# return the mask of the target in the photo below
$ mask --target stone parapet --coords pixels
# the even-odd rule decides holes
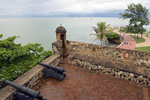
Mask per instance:
[[[87,56],[94,57],[98,57],[102,59],[108,60],[114,62],[118,62],[123,64],[127,66],[133,66],[145,68],[149,69],[150,67],[150,53],[142,52],[138,51],[130,50],[121,49],[112,47],[108,47],[97,45],[85,43],[69,41],[70,53],[73,54],[77,53],[80,54]]]
[[[70,58],[75,59],[79,59],[83,61],[86,61],[93,64],[98,65],[105,66],[103,67],[110,68],[116,68],[116,69],[128,72],[142,75],[150,78],[150,69],[145,67],[140,67],[132,65],[134,64],[128,65],[118,62],[112,61],[107,59],[103,59],[100,57],[94,57],[81,54],[77,53],[75,54],[70,55],[73,56]]]
[[[137,83],[143,85],[150,86],[150,78],[146,77],[142,75],[126,71],[120,70],[115,68],[107,67],[100,65],[98,65],[93,62],[86,61],[82,59],[75,58],[71,58],[71,64],[78,66],[94,71],[98,73],[101,73],[112,76],[123,79]]]
[[[125,73],[126,79],[129,80],[137,80],[137,83],[144,84],[150,86],[149,84],[150,76],[150,53],[142,52],[138,51],[121,49],[112,47],[108,47],[97,45],[85,43],[70,41],[69,40],[70,57],[73,64],[75,63],[74,60],[76,60],[79,62],[80,62],[78,66],[80,66],[84,67],[89,66],[88,68],[90,69],[94,69],[96,65],[97,67],[100,66],[101,66],[107,70],[107,69],[112,70],[116,70],[120,73],[120,71],[124,73]],[[129,79],[130,76],[126,76],[131,74],[131,75],[133,74],[135,78]],[[141,77],[139,78],[143,80],[138,80],[137,77]],[[110,74],[114,74],[114,71],[113,73]],[[123,74],[122,74],[120,75],[125,75]],[[115,75],[117,75],[116,73]],[[124,76],[120,76],[122,77]],[[142,77],[144,78],[141,78]]]

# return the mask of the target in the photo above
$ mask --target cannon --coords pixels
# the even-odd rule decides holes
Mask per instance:
[[[64,70],[65,69],[57,66],[54,66],[46,64],[39,62],[37,62],[37,64],[41,65],[46,68],[43,70],[44,75],[44,79],[45,78],[53,77],[56,78],[60,80],[63,80],[66,76],[67,75],[63,72],[67,72]]]
[[[44,98],[39,94],[41,93],[37,91],[27,87],[16,84],[7,80],[5,80],[2,82],[13,87],[17,89],[17,93],[16,91],[14,95],[15,99],[13,100],[33,100],[35,98],[41,100],[48,100]]]

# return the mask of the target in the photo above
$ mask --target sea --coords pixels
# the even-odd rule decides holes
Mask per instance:
[[[117,18],[105,17],[104,18],[100,17],[53,17],[55,18],[52,17],[48,18],[0,18],[0,34],[3,34],[3,38],[1,39],[0,40],[5,39],[8,37],[14,36],[21,36],[15,40],[15,43],[20,43],[23,45],[25,45],[29,43],[39,43],[43,46],[45,50],[52,50],[52,48],[51,44],[56,41],[56,28],[60,26],[61,25],[65,27],[67,31],[67,37],[66,35],[67,40],[74,41],[82,42],[87,43],[92,43],[92,41],[97,37],[89,34],[93,33],[93,27],[96,27],[96,24],[99,22],[106,22],[107,26],[109,23],[111,27],[118,27],[127,25],[129,21],[128,19],[126,20],[121,19]],[[145,27],[149,32],[150,30],[150,25]]]

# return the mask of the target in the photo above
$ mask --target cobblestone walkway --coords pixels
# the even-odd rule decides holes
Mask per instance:
[[[43,79],[42,80],[38,85],[33,88],[37,90],[43,95],[43,97],[47,98],[47,100],[149,100],[149,88],[141,86],[135,83],[131,82],[121,79],[113,77],[99,73],[95,73],[95,72],[88,69],[86,69],[65,63],[68,61],[63,61],[62,63],[57,66],[59,66],[65,68],[67,76],[66,77],[63,81],[59,81],[59,80],[53,78]]]
[[[122,33],[121,34],[121,36],[124,37],[124,41],[122,43],[118,48],[132,50],[134,50],[136,46],[136,41],[134,40],[135,39],[126,34]],[[117,31],[119,30],[114,30],[114,32],[117,32],[115,33],[120,34],[120,32]],[[127,44],[127,42],[128,42],[128,43]]]

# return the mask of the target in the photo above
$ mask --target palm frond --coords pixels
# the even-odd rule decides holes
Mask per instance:
[[[99,32],[104,32],[106,30],[106,26],[105,22],[104,22],[99,23],[98,21],[97,25],[99,30]]]
[[[97,40],[97,38],[93,40],[91,44],[95,41]]]
[[[93,35],[96,36],[96,33],[93,33],[89,34],[89,36]]]
[[[97,33],[99,32],[98,28],[94,27],[93,26],[93,30]]]
[[[110,24],[109,24],[105,27],[110,27]]]

